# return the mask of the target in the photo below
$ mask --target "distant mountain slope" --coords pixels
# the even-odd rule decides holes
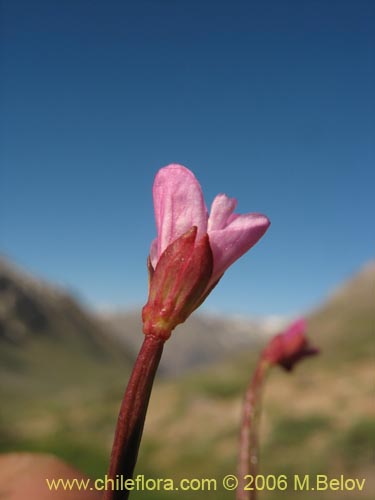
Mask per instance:
[[[83,379],[88,380],[94,375],[100,374],[101,369],[111,370],[118,369],[128,371],[132,357],[123,345],[107,334],[95,318],[67,293],[29,275],[2,258],[0,262],[0,389],[12,388],[11,380],[30,387],[37,383],[47,387],[55,381],[56,387],[61,383],[79,384]]]
[[[260,473],[278,476],[284,473],[290,480],[296,474],[313,477],[317,474],[325,474],[331,478],[340,476],[365,478],[367,488],[360,495],[356,492],[342,492],[340,498],[375,498],[375,478],[373,474],[373,445],[375,438],[375,426],[372,382],[375,374],[374,353],[375,329],[374,289],[375,283],[375,266],[372,262],[340,287],[308,319],[308,335],[312,343],[321,349],[319,356],[306,359],[289,374],[276,367],[270,374],[262,403]],[[152,397],[144,442],[140,455],[138,471],[151,470],[157,478],[165,471],[172,477],[215,477],[219,480],[227,474],[235,473],[240,416],[244,391],[252,372],[261,346],[255,350],[248,350],[225,361],[157,386]],[[265,500],[277,500],[283,497],[280,491],[264,491],[260,495]],[[329,500],[337,498],[337,491],[319,491],[318,500]],[[231,498],[230,493],[220,492],[220,497],[206,493],[196,498]],[[292,499],[303,500],[309,495],[304,491],[293,491]],[[190,498],[189,494],[180,493],[181,500]],[[286,498],[291,497],[288,489]]]
[[[310,316],[309,325],[316,341],[321,347],[327,358],[335,358],[337,362],[352,360],[359,358],[367,358],[375,355],[375,260],[365,266],[354,276],[341,286]],[[337,360],[337,352],[340,352],[340,358]]]
[[[279,325],[281,320],[276,320],[267,323],[246,318],[231,316],[218,316],[196,313],[190,317],[186,323],[178,326],[165,346],[160,367],[161,372],[168,375],[177,375],[197,367],[205,365],[222,360],[227,357],[255,345],[257,345]],[[143,339],[141,317],[141,311],[132,312],[116,312],[100,314],[99,318],[103,321],[106,328],[113,331],[114,335],[132,349],[136,356]]]
[[[180,374],[193,368],[217,362],[238,352],[261,345],[268,336],[281,330],[285,324],[285,319],[277,318],[272,322],[266,319],[252,320],[248,318],[210,316],[197,312],[185,324],[179,325],[170,340],[166,344],[160,367],[162,373],[170,375]],[[331,353],[330,348],[339,340],[343,350],[343,360],[346,356],[353,357],[360,352],[370,353],[369,344],[370,338],[374,333],[375,287],[375,265],[373,261],[354,277],[339,288],[315,311],[309,315],[309,324],[317,343],[326,353]],[[106,330],[110,331],[136,355],[143,340],[141,318],[141,312],[102,312],[99,316]]]
[[[105,336],[108,324],[102,325],[63,292],[30,278],[2,263],[0,269],[0,451],[26,450],[52,452],[95,477],[103,477],[106,471],[119,406],[130,368],[127,351],[114,340]],[[371,442],[374,438],[373,397],[369,381],[374,375],[374,360],[371,351],[374,341],[374,289],[375,267],[372,263],[337,290],[309,319],[308,335],[322,351],[319,357],[307,359],[290,374],[276,368],[270,375],[263,403],[261,453],[261,473],[267,475],[326,474],[333,478],[344,474],[348,477],[366,478],[366,491],[360,498],[374,498],[375,482],[373,478]],[[227,359],[195,369],[181,377],[158,378],[151,399],[137,471],[149,477],[166,477],[189,478],[216,477],[219,483],[225,475],[235,473],[240,413],[243,393],[262,345],[249,344],[250,326],[247,322],[206,318],[198,315],[179,328],[168,343],[165,355],[171,357],[177,372],[190,356],[202,356],[207,361],[211,350],[218,359],[228,352]],[[130,339],[133,354],[143,337],[137,313],[131,321],[120,318],[117,335]],[[233,492],[195,492],[196,498],[233,498]],[[148,492],[147,498],[157,500],[174,498],[176,493]],[[319,492],[319,500],[332,500],[338,496],[337,491]],[[262,492],[265,500],[280,499],[280,491]],[[306,491],[292,492],[294,500],[305,500]],[[191,493],[179,491],[180,500],[191,498]],[[144,498],[144,492],[134,492],[134,499]],[[179,346],[187,339],[191,347]],[[258,341],[267,342],[261,335]]]

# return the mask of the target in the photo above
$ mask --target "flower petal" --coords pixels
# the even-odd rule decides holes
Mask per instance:
[[[210,231],[224,229],[227,225],[229,223],[228,219],[232,216],[237,204],[237,200],[234,198],[230,198],[224,194],[218,194],[215,198],[212,204],[210,213],[208,221],[208,231],[210,234]]]
[[[154,206],[157,231],[157,248],[156,257],[154,252],[152,258],[152,263],[155,266],[162,253],[169,245],[192,227],[196,226],[198,230],[197,235],[198,239],[206,233],[208,216],[207,210],[200,185],[192,172],[183,166],[178,164],[171,164],[159,170],[155,178],[153,189]]]
[[[264,235],[270,224],[269,220],[265,215],[255,213],[240,215],[233,220],[225,229],[209,231],[209,235],[210,243],[214,258],[214,269],[210,283],[214,282],[224,273],[226,269],[253,246]]]
[[[293,338],[303,337],[304,334],[307,329],[307,324],[305,319],[303,318],[299,318],[290,325],[284,333],[284,337],[291,340]]]

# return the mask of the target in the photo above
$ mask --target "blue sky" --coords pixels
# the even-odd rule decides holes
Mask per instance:
[[[337,285],[374,257],[374,166],[375,98],[374,36],[375,2],[362,0],[282,1],[110,0],[33,0],[3,0],[1,4],[0,229],[0,251],[35,273],[71,289],[88,304],[99,306],[141,305],[146,301],[147,279],[145,263],[151,241],[155,234],[151,194],[153,178],[159,167],[172,162],[180,162],[194,171],[203,186],[208,206],[219,191],[237,198],[239,212],[264,212],[273,222],[264,239],[228,271],[205,305],[207,310],[246,314],[293,314],[309,310]]]

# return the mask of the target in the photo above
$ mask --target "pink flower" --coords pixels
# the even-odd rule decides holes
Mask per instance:
[[[292,370],[295,364],[305,357],[318,354],[319,350],[311,346],[305,334],[306,328],[306,323],[304,319],[299,319],[293,323],[283,332],[273,337],[263,353],[263,359],[267,360],[270,364],[274,365],[278,364],[288,371]]]
[[[213,254],[214,266],[209,286],[213,284],[222,276],[226,269],[251,248],[263,236],[270,224],[268,218],[262,214],[252,213],[241,215],[233,213],[238,201],[223,194],[217,195],[212,204],[210,215],[208,213],[201,188],[193,173],[182,165],[172,164],[159,170],[156,176],[153,189],[154,206],[157,230],[157,238],[153,241],[150,252],[151,263],[154,269],[162,253],[169,245],[193,226],[197,226],[197,242],[207,232]]]
[[[153,194],[157,233],[157,238],[152,242],[149,259],[149,266],[151,279],[149,300],[143,311],[144,327],[145,334],[155,330],[162,324],[165,332],[170,331],[178,324],[184,321],[193,310],[200,305],[219,280],[227,268],[252,247],[263,236],[270,224],[268,217],[256,213],[240,215],[234,213],[237,202],[234,198],[229,198],[224,194],[217,195],[212,204],[209,216],[201,188],[193,173],[182,165],[172,164],[159,170],[154,181]],[[180,238],[184,238],[184,244],[175,244]],[[167,249],[173,256],[165,257]],[[174,304],[177,300],[178,311]]]

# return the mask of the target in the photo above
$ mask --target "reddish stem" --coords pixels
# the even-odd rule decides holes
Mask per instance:
[[[122,483],[132,478],[137,459],[142,434],[149,401],[154,379],[163,350],[164,339],[150,335],[146,335],[142,346],[137,358],[121,404],[109,467],[108,478],[114,480],[113,484],[117,484],[115,479],[122,476]],[[107,489],[104,496],[104,500],[126,500],[129,496],[129,490],[123,490]]]
[[[258,425],[263,385],[269,364],[261,357],[256,367],[255,371],[246,391],[243,405],[242,414],[238,463],[238,478],[239,484],[236,493],[236,500],[256,500],[257,494],[256,489],[253,482],[251,486],[253,490],[245,491],[246,484],[250,484],[249,475],[256,477],[258,470],[259,453],[258,434]]]

